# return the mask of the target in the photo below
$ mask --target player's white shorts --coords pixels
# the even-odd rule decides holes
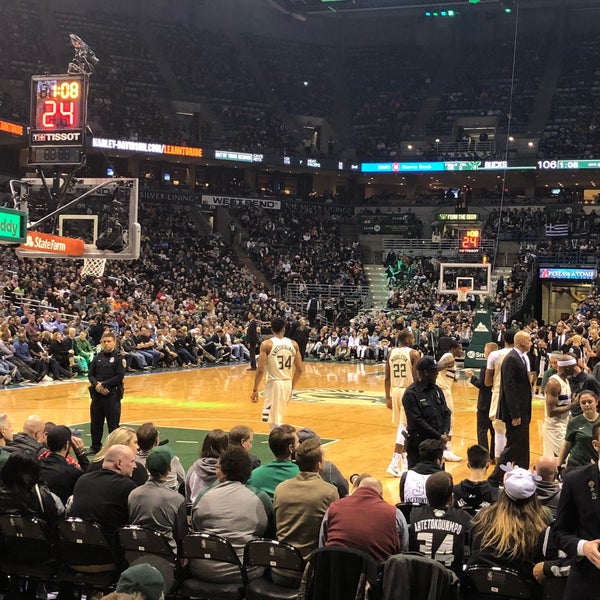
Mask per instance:
[[[404,409],[402,403],[402,398],[406,388],[392,387],[391,391],[392,401],[392,424],[397,425],[396,444],[404,446],[406,445],[406,441],[404,433],[407,429],[406,419]]]
[[[392,424],[397,425],[401,423],[405,424],[406,420],[402,403],[402,398],[404,394],[406,388],[393,387],[391,388],[392,408]]]
[[[292,380],[272,380],[266,382],[263,394],[264,402],[263,400],[262,421],[267,422],[272,426],[277,426],[283,424],[285,414],[292,390]]]
[[[563,445],[567,428],[568,418],[545,417],[542,428],[543,451],[543,455],[548,457],[559,456]]]

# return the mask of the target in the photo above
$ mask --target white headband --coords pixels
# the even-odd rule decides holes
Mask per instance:
[[[557,365],[560,367],[564,367],[573,365],[577,364],[577,360],[573,357],[569,357],[562,360],[557,360]]]

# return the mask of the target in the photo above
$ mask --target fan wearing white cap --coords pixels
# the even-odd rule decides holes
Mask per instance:
[[[513,468],[509,464],[500,466],[501,471],[506,471],[503,482],[504,487],[501,491],[497,502],[481,510],[472,520],[472,552],[468,564],[481,564],[512,568],[528,579],[534,582],[533,571],[534,565],[544,559],[538,540],[551,522],[551,515],[549,510],[541,505],[536,495],[536,480],[541,478],[520,467]]]
[[[545,417],[542,428],[543,448],[544,457],[559,456],[565,437],[570,410],[577,404],[577,400],[571,400],[571,388],[567,378],[572,375],[576,360],[574,356],[564,355],[557,359],[558,372],[550,377],[545,387]]]

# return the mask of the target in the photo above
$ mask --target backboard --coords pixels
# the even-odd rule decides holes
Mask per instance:
[[[469,288],[468,294],[484,296],[489,295],[491,288],[491,264],[487,263],[440,263],[440,275],[438,287],[438,293],[458,295],[458,287]]]
[[[17,249],[17,254],[22,257],[33,258],[101,258],[111,260],[133,260],[139,257],[141,230],[138,221],[138,180],[133,178],[114,178],[50,179],[31,178],[11,182],[11,186],[20,193],[18,204],[20,209],[28,212],[28,241]],[[35,232],[57,237],[74,239],[78,244],[49,243],[47,235],[40,242]],[[81,252],[81,239],[84,243]]]

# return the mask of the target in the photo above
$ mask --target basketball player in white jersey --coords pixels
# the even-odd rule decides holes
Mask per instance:
[[[387,408],[392,410],[392,423],[397,426],[395,446],[391,462],[387,469],[387,473],[396,477],[400,477],[404,467],[402,457],[404,452],[405,438],[404,434],[407,428],[406,419],[402,403],[402,397],[406,388],[415,381],[415,366],[421,356],[419,351],[412,348],[414,344],[414,335],[409,329],[402,329],[398,335],[398,347],[393,348],[389,353],[385,368],[385,391]]]
[[[251,400],[254,404],[258,402],[258,387],[266,372],[266,381],[263,396],[264,400],[262,414],[262,422],[268,422],[270,430],[284,423],[285,412],[293,390],[303,371],[303,364],[302,357],[296,342],[285,337],[285,321],[280,318],[274,318],[271,323],[273,337],[261,343]]]
[[[494,438],[494,448],[496,462],[502,453],[506,445],[506,427],[504,422],[497,417],[500,392],[501,368],[502,363],[505,357],[514,347],[514,337],[515,331],[511,330],[507,330],[504,335],[504,348],[494,351],[490,353],[487,360],[484,384],[492,387],[492,395],[489,415],[495,433]]]
[[[550,377],[545,387],[545,417],[542,428],[543,448],[543,455],[547,457],[560,456],[565,437],[570,411],[579,401],[571,399],[571,391],[568,379],[572,374],[577,361],[574,356],[564,355],[557,359],[558,372]]]
[[[438,362],[439,373],[436,384],[442,389],[448,407],[452,413],[454,412],[452,390],[452,385],[456,379],[455,360],[462,355],[462,346],[456,339],[446,338],[448,341],[448,351],[441,356]],[[460,462],[462,457],[455,455],[451,449],[449,441],[444,452],[444,460],[450,462]]]

